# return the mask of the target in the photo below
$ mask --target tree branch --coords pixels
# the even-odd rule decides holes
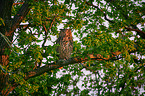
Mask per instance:
[[[30,71],[27,73],[25,73],[25,80],[29,80],[27,79],[38,76],[46,72],[59,68],[63,66],[65,66],[71,64],[80,63],[85,62],[89,60],[96,60],[100,61],[105,60],[109,60],[114,57],[122,53],[123,52],[116,51],[118,52],[112,52],[112,56],[107,55],[109,56],[106,58],[104,57],[100,54],[95,55],[91,54],[88,54],[88,56],[84,58],[77,57],[68,59],[69,60],[62,61],[60,60],[56,63],[52,63],[48,65],[48,64],[44,66],[34,70]]]
[[[25,74],[24,80],[27,80],[33,77],[39,76],[40,75],[46,72],[59,68],[63,66],[69,65],[72,64],[80,63],[85,62],[91,60],[96,60],[101,61],[105,60],[106,61],[110,60],[114,57],[123,53],[119,51],[116,52],[111,52],[112,55],[111,56],[109,55],[108,54],[107,58],[102,56],[101,54],[95,54],[97,55],[89,54],[84,58],[77,57],[71,58],[67,60],[61,61],[63,60],[59,60],[57,63],[53,63],[47,64],[44,66],[28,72],[26,73]],[[10,84],[8,88],[6,88],[11,90],[6,90],[1,93],[6,93],[8,95],[12,90],[16,88],[19,84],[14,82],[13,84]]]
[[[56,63],[53,63],[47,64],[44,66],[34,70],[30,71],[26,73],[25,74],[25,80],[29,80],[27,79],[38,76],[44,73],[58,68],[68,65],[72,64],[85,62],[91,60],[96,60],[101,61],[105,60],[106,61],[110,60],[114,57],[119,55],[123,53],[119,51],[115,51],[117,52],[111,52],[112,55],[111,56],[109,55],[108,54],[107,58],[102,56],[101,54],[95,54],[97,55],[92,54],[88,54],[85,58],[76,57],[68,59],[69,60],[63,60],[65,61],[60,60]]]
[[[24,4],[24,2],[20,2],[18,3],[13,3],[13,7],[15,5],[21,4]]]
[[[29,9],[30,5],[29,3],[28,5],[28,1],[30,0],[27,0],[21,7],[17,14],[15,15],[13,21],[12,20],[12,25],[9,31],[4,34],[7,36],[11,36],[17,27],[21,22],[27,14],[29,12],[30,8]]]
[[[108,19],[106,14],[107,13],[103,12],[103,10],[99,8],[99,7],[94,5],[87,2],[86,3],[86,4],[94,7],[100,10],[104,15],[104,19],[111,23],[115,23],[115,21]],[[127,27],[124,28],[131,31],[136,31],[138,33],[142,33],[140,34],[139,34],[141,37],[145,39],[145,32],[142,31],[138,29],[134,29]],[[123,14],[126,19],[129,18],[127,16]],[[137,28],[137,27],[133,25],[132,24],[133,28]],[[143,35],[144,36],[142,36],[142,35]]]
[[[145,35],[145,32],[144,32],[140,30],[127,27],[124,27],[127,29],[131,31],[136,31],[137,33],[141,33]]]
[[[106,20],[111,23],[116,23],[112,20],[108,19],[105,12],[97,6],[94,5],[87,2],[86,3],[86,4],[94,7],[100,10],[104,15],[105,20]]]

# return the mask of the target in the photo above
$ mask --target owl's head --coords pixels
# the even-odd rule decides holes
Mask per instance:
[[[71,36],[72,37],[71,29],[59,29],[61,30],[59,36],[62,37],[67,37]]]

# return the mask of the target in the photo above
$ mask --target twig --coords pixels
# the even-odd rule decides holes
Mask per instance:
[[[51,23],[49,30],[50,30],[55,20],[56,17],[56,15]]]
[[[43,23],[42,25],[47,35],[47,30],[45,25]]]

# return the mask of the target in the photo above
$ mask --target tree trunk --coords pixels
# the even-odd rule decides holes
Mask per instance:
[[[29,2],[29,0],[25,0],[25,2],[21,7],[17,13],[12,20],[11,16],[11,12],[12,6],[14,2],[14,0],[0,0],[0,19],[5,22],[3,23],[5,24],[1,23],[1,20],[0,20],[0,24],[2,24],[0,27],[0,34],[1,32],[0,37],[0,64],[3,66],[9,66],[9,56],[10,52],[9,54],[7,53],[6,55],[6,51],[9,50],[11,50],[9,45],[7,43],[3,36],[1,34],[5,35],[10,41],[12,41],[14,32],[19,24],[20,24],[24,17],[26,16],[30,9],[29,6],[31,5],[27,2]],[[7,81],[9,81],[9,74],[1,70],[0,71],[0,92],[4,95],[8,95],[9,93],[10,92],[18,85],[14,83],[15,84],[8,84],[11,83]]]
[[[0,19],[1,17],[4,22],[5,23],[1,25],[0,28],[0,32],[4,35],[10,30],[11,24],[11,20],[12,22],[11,17],[11,10],[13,2],[13,0],[0,0]],[[7,43],[2,35],[0,35],[0,64],[3,66],[8,66],[9,61],[8,58],[9,60],[9,55],[7,54],[5,54],[6,48],[9,49],[9,47]],[[2,90],[7,87],[8,83],[9,75],[8,73],[4,73],[1,69],[0,72],[0,92],[4,93],[3,92]],[[12,41],[13,35],[12,33],[12,35],[7,37],[10,41]],[[0,22],[2,22],[1,20]]]

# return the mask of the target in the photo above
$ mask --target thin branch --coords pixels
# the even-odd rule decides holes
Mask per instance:
[[[124,27],[127,29],[131,31],[135,31],[139,33],[141,33],[145,35],[145,32],[144,32],[140,30],[127,27]]]
[[[121,86],[121,92],[120,90],[119,94],[122,94],[123,90],[124,90],[127,79],[125,76],[121,79],[123,80],[122,83],[121,82],[119,86]],[[143,63],[143,66],[141,66],[135,70],[134,69],[134,73],[135,73],[142,68],[143,68],[143,71],[145,69],[144,64],[145,66],[145,63]],[[128,78],[129,80],[132,76],[132,74],[129,74]]]
[[[28,24],[24,25],[18,25],[17,29],[18,28],[25,28],[30,25]]]
[[[27,24],[23,25],[18,25],[17,28],[25,28],[22,30],[25,30],[29,27],[33,27],[37,25],[34,24]]]
[[[56,15],[51,23],[49,30],[50,30],[55,20],[56,17]]]
[[[94,70],[89,68],[89,67],[84,64],[80,63],[82,66],[91,72],[95,73],[99,73],[95,70],[94,72]]]
[[[15,5],[24,4],[24,2],[19,2],[21,3],[13,3],[13,7]]]
[[[55,16],[52,22],[51,23],[49,30],[50,30],[52,26],[55,21],[56,18],[59,17],[71,17],[69,16]]]
[[[8,96],[10,92],[14,90],[19,84],[17,83],[15,83],[9,86],[8,87],[6,90],[2,90],[2,92],[3,96]]]
[[[87,5],[93,6],[94,7],[98,9],[99,9],[99,7],[89,3],[86,1],[85,1]],[[100,11],[104,12],[101,10],[100,10]]]
[[[45,31],[45,34],[47,34],[47,30],[45,25],[43,23],[42,25]]]
[[[94,7],[100,10],[104,15],[105,20],[106,20],[111,23],[115,23],[115,21],[108,19],[106,13],[101,9],[97,6],[94,5],[87,2],[86,3],[86,4]],[[127,27],[124,28],[127,29],[131,31],[137,31],[135,32],[140,33],[142,34],[140,35],[141,37],[145,38],[145,32],[142,31],[138,29],[134,29]],[[124,18],[125,16],[127,20],[128,17],[127,16],[123,14],[124,16]],[[138,28],[136,26],[132,25],[134,28]],[[143,33],[143,36],[141,36],[142,35]]]
[[[48,33],[46,28],[44,24],[43,23],[43,27],[45,31],[45,35],[44,42],[43,42],[42,46],[43,48],[46,42]],[[53,24],[54,24],[56,18],[59,17],[71,17],[69,16],[54,16],[53,20],[52,21],[48,30],[50,31],[50,29],[51,29]],[[47,19],[50,20],[50,18]],[[40,13],[40,15],[41,15],[41,14]],[[45,16],[45,18],[46,18],[46,17]]]
[[[86,4],[94,7],[98,9],[104,14],[105,20],[106,20],[111,23],[116,23],[112,20],[108,19],[106,13],[101,9],[97,6],[94,5],[87,2],[86,3]]]

